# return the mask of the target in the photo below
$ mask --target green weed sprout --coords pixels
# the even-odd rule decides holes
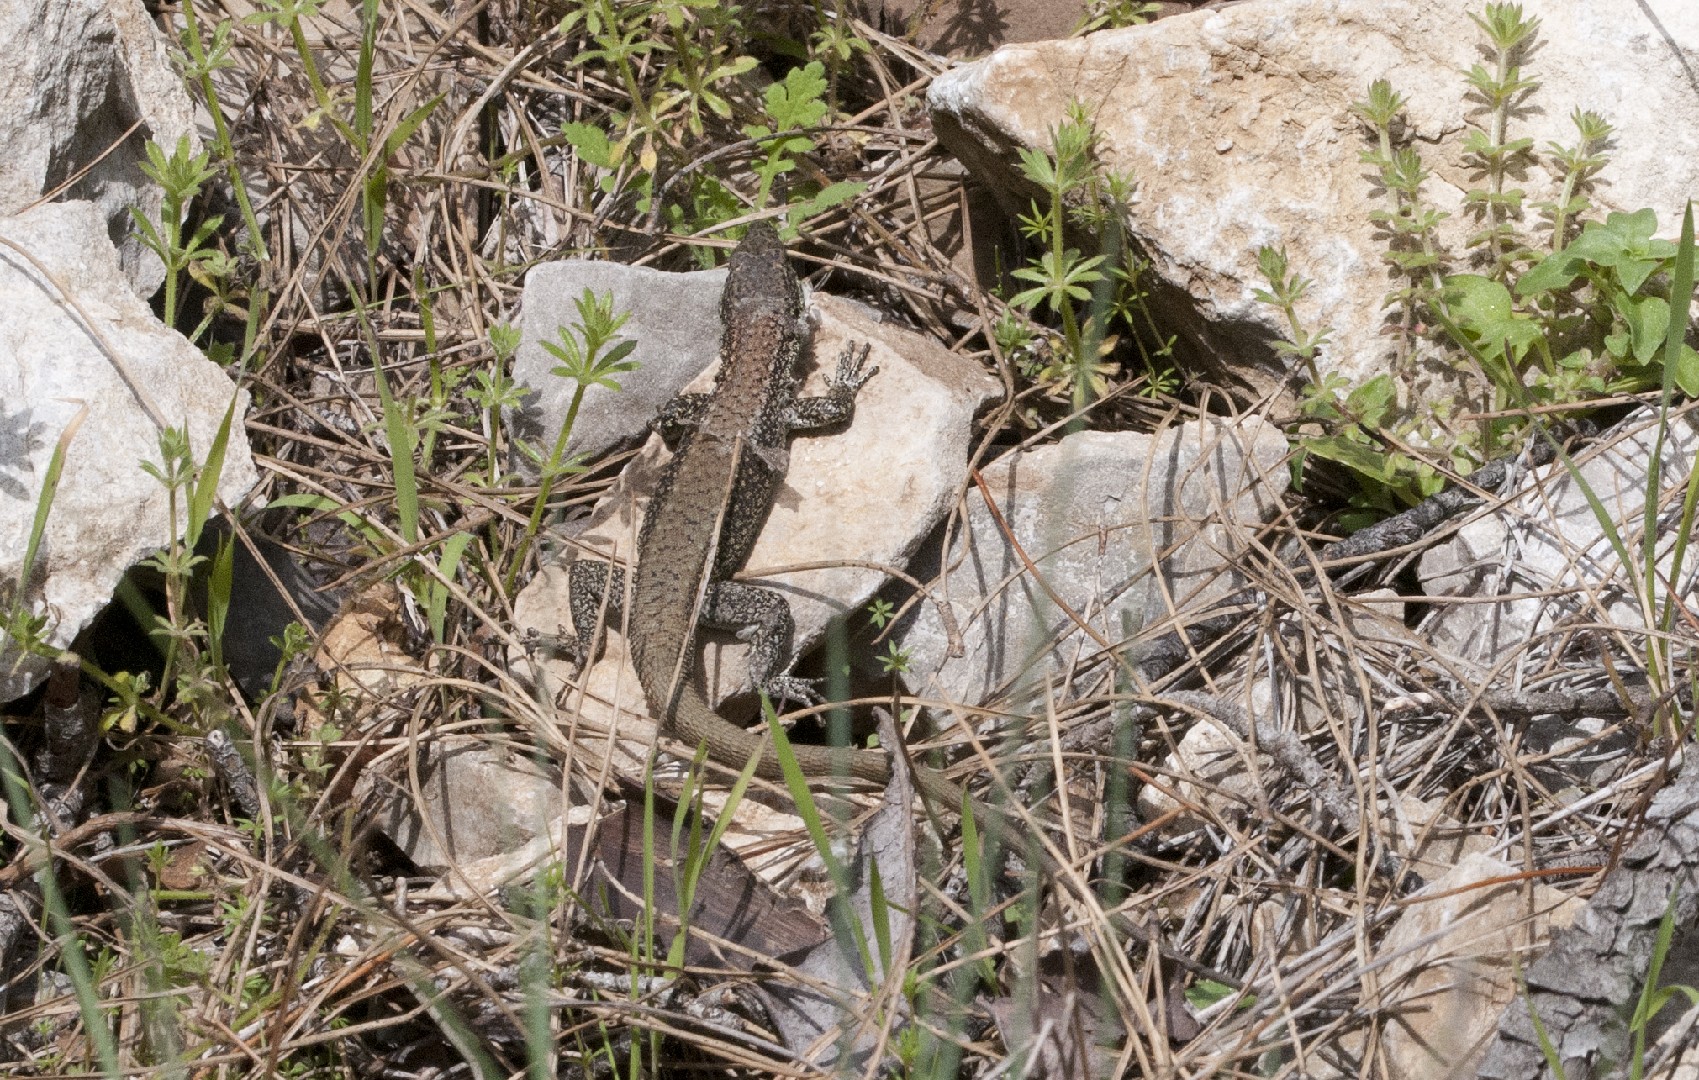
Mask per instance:
[[[1008,301],[1013,310],[1029,315],[1044,309],[1060,321],[1061,347],[1040,360],[1041,349],[1028,349],[1036,358],[1025,365],[1025,372],[1039,383],[1067,394],[1076,413],[1104,395],[1117,365],[1107,358],[1120,340],[1112,328],[1131,330],[1153,388],[1169,385],[1168,372],[1157,370],[1156,359],[1167,356],[1174,338],[1160,339],[1146,306],[1141,277],[1146,264],[1129,253],[1124,221],[1136,187],[1131,177],[1097,167],[1095,128],[1082,102],[1071,103],[1066,120],[1053,131],[1050,152],[1025,148],[1020,155],[1020,172],[1042,194],[1020,220],[1021,231],[1040,248],[1029,264],[1011,271],[1014,278],[1029,285]],[[995,331],[1001,346],[1032,342],[1034,338],[1006,318]],[[1068,244],[1070,228],[1100,237],[1101,253],[1088,256]],[[1147,349],[1147,339],[1160,342],[1154,351]]]
[[[1423,204],[1420,190],[1430,174],[1413,146],[1394,146],[1394,130],[1402,126],[1406,100],[1385,79],[1373,81],[1364,100],[1353,103],[1353,111],[1375,132],[1376,146],[1359,154],[1362,161],[1375,168],[1391,202],[1390,209],[1372,211],[1369,219],[1382,227],[1388,235],[1387,260],[1406,281],[1383,298],[1383,304],[1400,306],[1399,365],[1405,364],[1423,309],[1441,287],[1441,261],[1436,231],[1438,224],[1450,215]]]
[[[524,399],[524,389],[513,380],[509,372],[511,364],[520,344],[520,333],[518,328],[506,323],[496,323],[489,328],[488,335],[494,355],[490,368],[473,372],[473,385],[466,390],[467,398],[478,407],[487,447],[485,484],[494,487],[500,479],[500,448],[503,414],[522,406]]]
[[[196,466],[185,428],[165,428],[158,436],[159,463],[144,461],[141,467],[166,488],[169,543],[142,563],[159,572],[165,585],[166,615],[156,616],[152,633],[165,641],[165,662],[160,688],[175,686],[178,702],[193,709],[204,722],[222,718],[223,704],[221,636],[229,610],[231,557],[228,539],[215,560],[208,590],[208,621],[191,617],[187,596],[197,567],[208,560],[194,551],[212,510],[223,465],[237,398],[234,394],[204,464]]]
[[[202,186],[218,172],[208,164],[208,155],[191,153],[187,134],[181,137],[169,156],[153,139],[146,144],[147,160],[140,167],[144,174],[160,186],[164,195],[157,227],[139,208],[131,207],[130,211],[144,245],[161,259],[166,268],[163,318],[167,325],[176,325],[180,300],[179,295],[181,275],[197,263],[228,271],[228,263],[219,258],[220,253],[208,243],[222,223],[221,216],[204,219],[191,233],[184,230],[184,218],[189,204],[199,193]]]
[[[1081,23],[1075,30],[1075,34],[1084,34],[1103,29],[1117,29],[1145,24],[1161,10],[1161,5],[1143,0],[1088,0],[1085,13]]]
[[[575,302],[580,320],[570,329],[560,327],[557,342],[542,342],[543,348],[559,361],[551,373],[571,381],[575,385],[562,426],[549,453],[538,461],[540,473],[538,494],[531,515],[506,574],[504,584],[510,593],[522,568],[535,535],[539,531],[552,489],[559,477],[578,469],[575,463],[563,457],[585,394],[592,385],[613,390],[621,389],[615,377],[636,369],[638,363],[626,359],[636,346],[634,339],[616,340],[616,336],[629,317],[629,312],[614,313],[612,293],[598,297],[588,289]]]

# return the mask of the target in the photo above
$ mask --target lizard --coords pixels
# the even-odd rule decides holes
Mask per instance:
[[[759,749],[758,776],[783,779],[778,757],[762,736],[720,717],[692,681],[697,627],[735,629],[750,642],[750,680],[773,700],[819,701],[810,682],[787,674],[795,622],[782,595],[731,579],[747,560],[785,472],[790,435],[841,424],[853,416],[855,396],[878,369],[866,367],[867,345],[845,349],[823,397],[800,397],[797,368],[806,334],[802,286],[770,221],[753,223],[730,257],[722,303],[721,367],[709,394],[679,394],[662,409],[653,426],[678,445],[661,476],[640,525],[629,613],[632,664],[650,710],[667,732],[685,743],[705,745],[712,762],[740,771]],[[626,592],[623,570],[607,562],[581,557],[569,567],[569,598],[579,656],[588,661],[597,629],[620,618]],[[882,784],[890,780],[890,763],[883,752],[793,745],[799,767],[811,780],[843,775]],[[962,807],[962,789],[936,770],[915,768],[916,786],[952,811]]]

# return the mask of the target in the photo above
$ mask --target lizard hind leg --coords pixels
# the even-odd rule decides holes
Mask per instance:
[[[568,602],[575,632],[577,660],[587,668],[594,658],[597,634],[600,627],[620,622],[626,589],[625,574],[622,568],[601,560],[582,558],[573,561],[568,569]]]
[[[789,670],[794,622],[787,600],[769,589],[737,582],[716,582],[707,587],[699,621],[701,625],[736,632],[738,637],[750,644],[749,670],[753,688],[764,693],[778,705],[786,700],[806,705],[815,704],[823,700],[812,680],[791,676]]]

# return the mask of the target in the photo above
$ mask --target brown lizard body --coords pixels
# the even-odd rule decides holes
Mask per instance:
[[[721,367],[710,395],[680,395],[664,409],[657,426],[680,433],[680,445],[657,486],[641,525],[629,618],[633,665],[650,708],[668,732],[687,744],[705,745],[711,761],[740,771],[762,746],[763,737],[719,717],[692,681],[697,626],[740,629],[751,643],[750,672],[753,685],[776,699],[818,700],[809,684],[781,672],[790,659],[793,622],[786,600],[769,590],[729,580],[746,562],[784,474],[790,434],[840,423],[851,417],[856,392],[877,369],[864,371],[866,349],[846,351],[824,397],[798,398],[796,366],[803,348],[803,293],[775,229],[765,221],[754,224],[731,257],[721,308],[723,328]],[[588,657],[598,617],[613,620],[624,592],[620,572],[606,563],[579,559],[571,568],[570,598],[580,651]],[[845,775],[881,784],[890,778],[890,764],[884,753],[795,744],[798,766],[811,779]],[[935,770],[916,769],[916,784],[929,796],[959,811],[962,790]],[[773,748],[762,748],[757,773],[770,780],[783,777]]]

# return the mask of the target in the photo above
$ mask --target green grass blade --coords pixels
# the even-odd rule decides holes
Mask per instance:
[[[876,982],[876,974],[865,930],[847,904],[851,891],[847,870],[834,854],[818,808],[808,787],[807,779],[800,767],[771,701],[762,694],[763,712],[773,739],[775,755],[780,763],[785,783],[812,842],[826,867],[833,886],[833,895],[827,905],[828,920],[840,947],[847,956],[859,956],[870,982]]]
[[[355,81],[354,119],[353,128],[358,137],[357,149],[362,156],[369,150],[375,123],[373,105],[374,100],[373,81],[375,46],[379,9],[378,0],[363,0],[361,15],[361,34]]]
[[[1566,1080],[1566,1074],[1560,1057],[1534,1005],[1531,993],[1527,989],[1526,982],[1518,976],[1518,984],[1523,998],[1527,1006],[1530,1019],[1538,1044],[1555,1080]]]
[[[1674,264],[1671,282],[1671,305],[1670,320],[1664,344],[1664,365],[1663,378],[1666,394],[1670,390],[1689,322],[1691,303],[1695,281],[1695,240],[1692,202],[1685,209],[1683,225]]]
[[[812,842],[821,856],[834,887],[839,893],[848,893],[849,881],[846,871],[834,854],[818,808],[808,787],[807,779],[796,759],[792,748],[770,700],[763,694],[762,707],[774,745],[775,755],[780,763],[784,781]]]
[[[1671,892],[1659,926],[1645,979],[1629,1023],[1633,1038],[1633,1049],[1630,1073],[1632,1080],[1638,1080],[1643,1073],[1646,1030],[1675,991],[1667,992],[1660,986],[1663,966],[1673,942],[1675,908],[1679,894],[1679,887]]]
[[[89,406],[84,402],[62,432],[56,444],[44,476],[42,489],[37,499],[31,530],[19,574],[17,603],[21,608],[33,571],[62,472],[69,445],[89,413]]]
[[[226,536],[220,542],[209,573],[207,588],[207,639],[213,664],[216,670],[224,671],[224,660],[222,652],[222,641],[228,621],[233,583],[233,569],[235,536]]]
[[[1559,447],[1558,458],[1585,499],[1607,539],[1626,571],[1633,575],[1636,565],[1610,514],[1567,452]]]
[[[416,433],[406,410],[393,396],[381,362],[374,356],[373,370],[381,402],[394,479],[396,504],[400,533],[407,544],[418,542],[419,507],[417,482],[413,455],[416,441]]]
[[[430,578],[427,593],[427,615],[433,638],[439,644],[444,644],[446,607],[449,596],[447,588],[440,582]],[[463,554],[473,538],[470,532],[457,532],[444,541],[442,554],[438,568],[443,577],[452,580],[457,572]]]
[[[1693,208],[1690,201],[1686,209],[1672,276],[1670,321],[1664,345],[1663,398],[1665,410],[1671,395],[1674,376],[1685,341],[1694,291],[1695,247]],[[1689,469],[1680,521],[1676,532],[1668,578],[1672,585],[1679,585],[1699,501],[1699,455]],[[1671,630],[1678,598],[1673,593],[1665,600],[1659,622],[1660,628],[1667,633]]]
[[[962,854],[972,919],[963,929],[963,948],[969,954],[984,954],[990,946],[984,920],[993,906],[986,856],[987,839],[980,831],[968,803],[969,796],[964,792],[962,815]],[[989,957],[982,955],[976,970],[988,985],[996,985],[996,973]]]
[[[696,794],[697,811],[693,818],[686,856],[682,863],[683,871],[678,881],[678,891],[680,928],[669,952],[669,966],[682,966],[691,913],[702,875],[714,853],[718,850],[757,770],[761,756],[759,748],[746,764],[729,792],[724,806],[716,817],[705,843],[701,839],[699,824],[701,820],[700,787],[695,782],[706,762],[706,744],[699,748],[686,782],[686,797],[681,802],[681,811],[693,790]],[[681,840],[679,824],[675,822],[673,837],[675,856]]]
[[[210,517],[224,466],[235,409],[240,396],[239,391],[233,391],[230,402],[217,430],[205,461],[199,473],[189,501],[185,545],[192,549],[197,545],[205,523]]]
[[[446,94],[438,94],[406,116],[384,139],[384,156],[386,160],[394,154],[446,98]]]
[[[891,909],[884,887],[877,860],[871,860],[868,867],[869,877],[869,904],[873,930],[879,954],[880,971],[891,972],[893,952],[890,917]]]

